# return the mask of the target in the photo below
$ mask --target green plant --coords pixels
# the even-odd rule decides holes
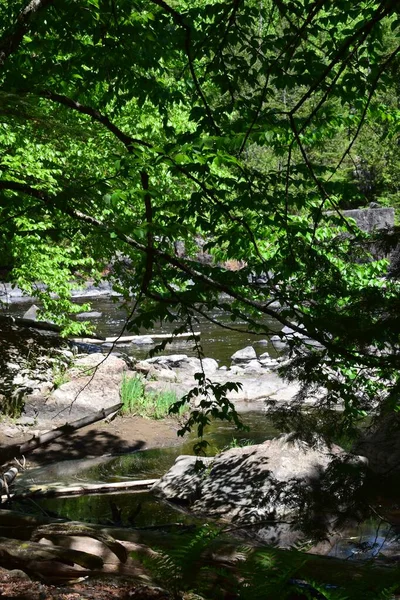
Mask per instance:
[[[395,571],[375,573],[372,565],[355,566],[355,571],[360,570],[354,577],[353,567],[344,561],[342,574],[338,563],[333,570],[326,558],[305,554],[301,552],[251,546],[239,547],[236,542],[226,537],[214,526],[204,525],[196,531],[174,538],[169,549],[159,548],[154,552],[144,554],[135,552],[131,555],[141,561],[155,582],[170,593],[174,599],[182,599],[189,592],[208,599],[217,600],[228,597],[240,600],[291,600],[295,598],[314,600],[393,600],[393,594],[398,588]],[[360,572],[363,579],[360,583]]]
[[[52,380],[53,384],[56,389],[58,388],[65,383],[67,383],[70,379],[66,371],[66,367],[63,365],[59,363],[55,363],[53,366],[52,371]]]
[[[145,398],[145,391],[143,381],[139,376],[131,377],[127,377],[124,375],[121,386],[120,396],[123,406],[121,410],[122,414],[134,413],[141,414],[145,405],[144,396]]]
[[[122,412],[124,414],[132,413],[141,416],[156,419],[162,419],[169,415],[170,407],[177,402],[177,398],[175,392],[171,391],[161,391],[157,393],[146,391],[142,378],[140,376],[128,377],[124,376],[121,386],[121,401],[123,405]],[[179,413],[182,414],[186,410],[184,406]]]
[[[254,442],[250,439],[243,439],[239,440],[235,438],[233,438],[230,443],[225,446],[222,450],[223,451],[236,448],[241,448],[243,447],[252,445]]]

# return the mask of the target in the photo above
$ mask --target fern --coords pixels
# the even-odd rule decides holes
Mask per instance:
[[[157,551],[157,555],[142,557],[140,559],[146,568],[148,568],[156,582],[171,593],[174,598],[181,598],[183,591],[197,591],[203,587],[202,582],[202,575],[206,574],[208,569],[204,567],[200,561],[204,554],[209,551],[211,542],[219,535],[219,530],[206,525],[198,529],[195,535],[187,540],[182,539],[182,544],[167,550]]]
[[[216,548],[213,543],[222,532],[208,524],[197,530],[189,539],[182,537],[181,543],[167,550],[159,550],[151,555],[138,557],[150,573],[157,584],[168,591],[175,600],[181,600],[185,593],[190,592],[204,598],[218,600],[229,596],[238,600],[289,600],[295,597],[310,600],[393,600],[396,586],[379,590],[375,584],[371,585],[371,578],[336,586],[298,579],[298,574],[309,559],[307,555],[299,552],[285,553],[274,548],[262,549],[251,547],[234,548],[236,563],[232,566],[232,556],[229,557],[229,569],[216,564],[211,550]]]

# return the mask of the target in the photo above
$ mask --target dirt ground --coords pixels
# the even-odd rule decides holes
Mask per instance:
[[[124,417],[118,416],[110,422],[103,421],[90,425],[70,434],[64,435],[51,443],[41,446],[26,456],[27,464],[33,466],[42,465],[58,461],[132,452],[136,450],[160,447],[165,447],[180,443],[181,439],[176,435],[180,424],[174,419],[153,420],[129,415]],[[4,422],[0,426],[0,446],[20,443],[31,439],[33,435],[32,428],[27,427],[10,436]]]

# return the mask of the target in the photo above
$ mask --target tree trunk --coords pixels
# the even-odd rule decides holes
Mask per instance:
[[[96,484],[84,483],[67,486],[55,483],[30,486],[24,491],[9,495],[14,499],[48,497],[62,497],[74,495],[81,495],[111,493],[127,491],[136,492],[148,491],[159,479],[149,479],[147,480],[139,480],[108,483],[100,483]],[[7,496],[1,496],[1,500],[7,500]]]

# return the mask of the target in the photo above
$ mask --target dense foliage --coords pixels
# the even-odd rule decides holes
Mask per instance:
[[[399,165],[397,154],[400,118],[398,77],[400,13],[396,1],[266,0],[34,0],[1,2],[0,75],[0,207],[2,267],[9,280],[40,297],[45,314],[71,329],[70,281],[106,274],[125,299],[129,315],[128,329],[134,332],[160,319],[176,322],[178,331],[195,328],[196,318],[219,306],[231,314],[233,328],[238,317],[263,337],[270,333],[269,317],[314,340],[312,345],[294,337],[288,374],[303,381],[303,393],[286,414],[305,430],[332,432],[350,427],[371,410],[381,415],[398,410],[399,366],[399,284],[386,276],[387,260],[369,260],[369,249],[376,239],[358,230],[340,209],[367,205],[371,200],[397,205]],[[326,390],[318,411],[299,411],[303,398],[322,386]],[[225,416],[230,407],[219,388],[219,407],[211,399],[204,409]],[[211,259],[199,262],[199,237]],[[207,390],[210,383],[200,376],[199,385]],[[177,242],[185,242],[185,253],[177,251]],[[345,406],[343,414],[331,410],[338,404]]]

